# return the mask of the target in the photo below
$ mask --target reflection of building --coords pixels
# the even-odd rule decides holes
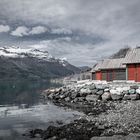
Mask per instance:
[[[106,59],[100,62],[94,66],[91,72],[92,74],[92,79],[95,80],[104,80],[108,81],[119,80],[133,80],[137,82],[140,82],[140,48],[137,48],[129,50],[124,58],[112,59]]]

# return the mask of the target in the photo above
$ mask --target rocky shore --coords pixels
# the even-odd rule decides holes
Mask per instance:
[[[74,103],[83,102],[81,103],[92,102],[99,100],[105,101],[112,100],[136,100],[140,99],[140,84],[134,83],[111,83],[103,82],[97,81],[99,82],[91,81],[81,81],[81,82],[70,85],[55,89],[49,89],[44,91],[42,95],[44,96],[44,98],[57,101],[62,101]]]
[[[122,82],[124,83],[118,82],[114,83],[114,82],[110,83],[97,81],[81,81],[81,82],[55,89],[51,89],[43,91],[42,95],[45,100],[49,100],[53,101],[56,105],[69,107],[85,113],[85,116],[69,124],[60,126],[59,127],[51,126],[45,130],[38,130],[38,129],[30,131],[28,135],[31,137],[37,137],[41,139],[57,140],[61,139],[66,140],[97,140],[136,140],[140,139],[140,100],[139,102],[140,96],[140,85],[137,83],[130,83]]]

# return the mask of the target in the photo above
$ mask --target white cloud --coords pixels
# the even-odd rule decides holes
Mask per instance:
[[[7,25],[0,25],[0,33],[6,32],[10,31],[10,27]]]
[[[15,36],[20,37],[27,35],[29,35],[29,29],[27,27],[23,26],[21,26],[17,27],[13,32],[12,30],[11,35]]]
[[[70,29],[62,28],[55,28],[57,29],[53,29],[52,28],[51,33],[56,34],[72,34],[72,31]]]
[[[11,35],[19,37],[27,36],[31,35],[35,35],[45,33],[47,30],[47,28],[42,26],[36,26],[31,28],[31,29],[25,26],[21,26],[17,27],[13,32],[12,30]]]
[[[28,33],[33,35],[38,34],[45,33],[48,29],[46,27],[40,26],[35,26],[37,27],[33,27],[31,31]]]

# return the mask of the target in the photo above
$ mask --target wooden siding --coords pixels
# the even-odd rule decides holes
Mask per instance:
[[[102,80],[107,80],[107,71],[102,71]]]
[[[137,82],[140,82],[140,64],[128,64],[127,66],[128,76],[128,80],[133,80]]]
[[[140,64],[136,64],[136,82],[140,82]]]
[[[117,80],[126,80],[126,69],[114,69],[112,70],[104,70],[100,71],[102,72],[102,80],[110,81]]]
[[[102,80],[102,75],[101,71],[96,71],[96,80]]]
[[[115,73],[114,80],[126,80],[126,69],[122,69],[118,70],[115,70]]]
[[[129,64],[127,65],[128,73],[128,80],[135,80],[135,64]]]

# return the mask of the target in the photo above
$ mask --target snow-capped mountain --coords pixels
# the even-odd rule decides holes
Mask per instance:
[[[27,49],[16,47],[0,47],[0,79],[20,77],[21,78],[34,78],[38,79],[38,78],[42,79],[51,78],[55,78],[64,76],[80,72],[80,69],[70,64],[64,59],[58,59],[53,57],[46,51],[39,50],[37,49],[33,49],[29,48]]]
[[[0,56],[13,57],[13,58],[22,57],[28,57],[26,56],[35,57],[41,59],[48,60],[48,61],[53,58],[51,57],[53,56],[49,55],[50,54],[46,51],[42,51],[37,49],[32,49],[30,48],[26,49],[18,47],[14,47],[15,46],[11,47],[1,47],[0,50]]]

